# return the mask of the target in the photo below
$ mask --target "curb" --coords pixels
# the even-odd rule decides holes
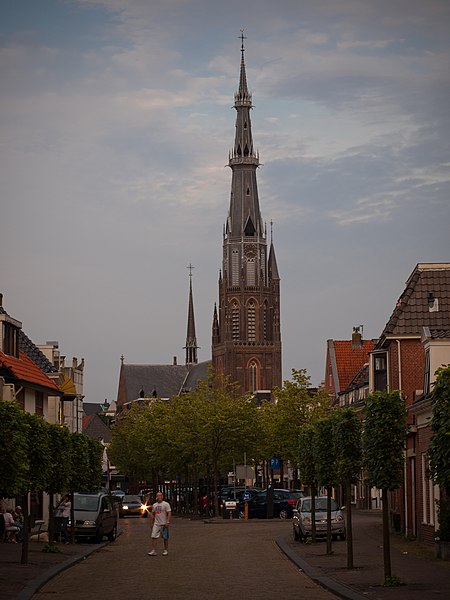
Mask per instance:
[[[286,556],[293,563],[312,580],[324,588],[345,600],[367,600],[367,597],[356,592],[350,588],[326,576],[321,575],[304,560],[291,548],[283,537],[278,537],[275,541],[279,548]]]
[[[67,569],[88,557],[88,556],[110,544],[112,542],[106,541],[91,548],[81,554],[71,557],[65,561],[51,568],[38,577],[28,583],[17,596],[17,600],[29,600],[49,581],[57,575]],[[118,532],[117,537],[121,534]]]

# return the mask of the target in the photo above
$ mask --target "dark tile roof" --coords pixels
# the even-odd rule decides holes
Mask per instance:
[[[382,345],[385,337],[395,335],[421,335],[423,326],[427,326],[432,330],[442,330],[450,328],[450,263],[418,263],[406,284],[405,289],[398,300],[393,312],[382,333],[379,345]],[[430,305],[434,299],[437,310],[430,310]]]
[[[211,360],[207,361],[201,362],[192,366],[187,374],[185,379],[182,385],[182,392],[189,392],[196,388],[199,382],[207,379],[208,377],[209,371],[212,365],[212,361]]]
[[[188,370],[186,365],[147,365],[123,364],[121,370],[121,375],[124,379],[126,394],[126,401],[129,402],[138,398],[142,388],[144,391],[144,397],[152,397],[154,392],[158,398],[170,398],[173,396],[178,395]]]
[[[99,404],[87,402],[83,402],[83,411],[86,416],[91,416],[103,412],[102,406]]]
[[[450,337],[450,328],[446,328],[448,329],[430,329],[430,337],[433,339],[449,339]]]
[[[42,352],[28,337],[22,330],[19,330],[19,349],[25,353],[38,367],[46,373],[57,373],[58,369],[52,364]]]
[[[92,439],[100,439],[107,443],[111,441],[112,436],[111,431],[107,424],[96,414],[91,415],[83,417],[82,428],[82,432]]]

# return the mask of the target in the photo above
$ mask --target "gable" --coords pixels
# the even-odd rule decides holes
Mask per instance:
[[[138,399],[142,388],[146,397],[152,397],[154,390],[159,398],[171,398],[179,393],[188,370],[186,365],[144,365],[122,364],[119,385],[119,395],[117,403],[119,405]]]

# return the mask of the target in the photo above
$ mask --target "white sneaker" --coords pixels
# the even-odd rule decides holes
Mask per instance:
[[[151,556],[155,556],[156,554],[155,550],[150,551],[152,552],[148,552],[148,555]]]
[[[168,555],[168,551],[166,550],[164,550],[162,554],[164,556]]]

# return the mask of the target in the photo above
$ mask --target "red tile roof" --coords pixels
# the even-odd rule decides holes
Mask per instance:
[[[52,392],[59,392],[60,391],[56,383],[47,376],[24,352],[20,351],[19,354],[19,358],[7,355],[0,351],[0,368],[3,367],[8,369],[14,377],[20,380],[47,388],[50,394]]]
[[[363,340],[360,348],[352,347],[352,340],[333,340],[339,384],[339,389],[343,390],[347,387],[358,372],[369,359],[369,352],[373,350],[375,343],[371,340]]]

